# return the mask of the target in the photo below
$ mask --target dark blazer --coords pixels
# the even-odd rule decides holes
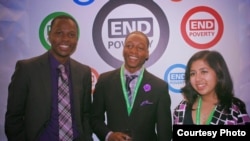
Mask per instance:
[[[40,56],[36,57],[27,60],[17,61],[15,71],[11,79],[11,82],[8,87],[9,91],[7,109],[5,120],[5,131],[7,136],[9,140],[28,141],[34,141],[42,131],[43,131],[50,119],[52,99],[51,93],[52,91],[52,87],[50,73],[50,69],[49,56],[47,51],[46,53]],[[92,140],[92,136],[89,123],[89,117],[91,101],[91,69],[87,66],[80,63],[70,58],[70,68],[72,80],[73,88],[74,114],[76,122],[77,129],[80,135],[80,140],[88,141]]]
[[[172,122],[170,106],[171,104],[170,98],[168,90],[168,86],[166,82],[156,77],[147,71],[145,70],[141,84],[138,90],[137,96],[130,116],[128,116],[125,99],[123,94],[121,81],[120,78],[120,69],[119,69],[101,74],[96,84],[95,89],[93,96],[93,100],[91,112],[91,122],[92,128],[94,132],[101,141],[104,141],[107,134],[111,131],[129,132],[132,135],[133,141],[170,141],[172,136]],[[151,86],[151,88],[147,90],[144,86]],[[105,120],[105,111],[107,115]]]

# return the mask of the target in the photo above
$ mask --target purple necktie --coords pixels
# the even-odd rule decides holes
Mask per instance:
[[[127,75],[126,76],[126,88],[128,95],[128,99],[130,103],[131,104],[133,96],[130,86],[131,81],[137,77],[137,75],[129,75],[131,76]]]
[[[72,141],[73,139],[72,121],[71,112],[70,98],[69,87],[68,79],[67,74],[66,74],[64,65],[60,64],[58,67],[60,71],[60,74],[58,80],[58,103],[59,121],[59,141]]]

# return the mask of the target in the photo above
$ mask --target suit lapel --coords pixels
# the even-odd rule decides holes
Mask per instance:
[[[143,89],[144,84],[148,82],[148,74],[146,70],[144,70],[144,72],[143,76],[142,81],[139,87],[136,98],[135,99],[134,105],[131,113],[131,116],[136,113],[138,112],[136,112],[140,107],[140,105],[143,100],[145,95],[144,95],[145,93]]]
[[[71,74],[70,72],[71,76],[72,82],[77,82],[77,77],[81,78],[80,74],[77,74],[80,72],[75,71],[78,69],[75,69],[76,66],[74,62],[70,59],[70,68]],[[73,84],[72,86],[73,90],[73,92],[75,92],[77,88],[74,86],[77,86]]]
[[[39,63],[37,68],[35,69],[39,72],[36,72],[40,75],[41,81],[41,85],[44,89],[43,95],[46,95],[47,100],[50,104],[51,102],[51,98],[52,86],[51,82],[52,82],[50,75],[51,75],[50,72],[50,66],[48,52],[46,53],[42,55],[41,55],[40,59],[40,63]]]
[[[115,83],[116,87],[117,94],[114,95],[117,96],[117,99],[122,99],[121,104],[123,105],[120,107],[125,107],[126,112],[127,114],[127,108],[126,101],[124,95],[122,86],[122,82],[120,74],[121,68],[116,71],[115,72],[114,77],[116,83],[117,81],[116,85]],[[114,87],[114,85],[113,85],[110,87]]]
[[[73,99],[80,99],[79,95],[78,94],[83,92],[83,88],[81,88],[85,86],[83,85],[84,86],[77,85],[80,84],[84,83],[82,79],[78,79],[81,78],[83,78],[83,73],[85,72],[78,71],[76,63],[71,59],[70,60],[70,68],[71,74],[70,72],[71,76],[72,85],[73,95]]]

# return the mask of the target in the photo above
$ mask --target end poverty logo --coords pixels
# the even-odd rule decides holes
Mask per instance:
[[[213,9],[209,7],[204,6],[201,6],[193,8],[186,13],[183,18],[181,24],[181,32],[184,40],[191,46],[198,49],[207,49],[214,46],[214,45],[218,43],[222,36],[224,29],[223,21],[220,15]]]
[[[166,17],[164,13],[160,7],[154,2],[150,0],[150,1],[145,2],[145,0],[110,0],[100,9],[94,21],[92,33],[93,40],[96,50],[100,56],[106,63],[115,68],[120,67],[123,62],[122,54],[122,50],[124,43],[125,38],[127,34],[133,31],[138,30],[143,32],[149,37],[150,41],[149,51],[150,53],[149,60],[145,64],[146,68],[147,67],[153,64],[161,57],[165,50],[167,46],[169,38],[169,25]],[[136,11],[132,10],[136,9]]]

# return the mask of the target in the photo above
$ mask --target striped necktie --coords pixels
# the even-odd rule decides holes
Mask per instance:
[[[131,81],[137,77],[137,75],[129,75],[131,76],[127,75],[126,76],[126,88],[128,95],[128,99],[130,103],[131,104],[133,96],[132,91],[130,85]]]
[[[72,141],[73,139],[72,121],[71,112],[70,96],[69,89],[69,84],[67,74],[66,74],[64,65],[60,64],[58,67],[60,71],[60,74],[58,80],[58,103],[59,121],[59,140],[62,141]]]

